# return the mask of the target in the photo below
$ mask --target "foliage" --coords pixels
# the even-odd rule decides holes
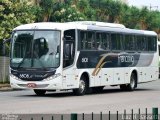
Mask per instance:
[[[123,13],[121,18],[119,19],[120,23],[124,24],[126,27],[134,29],[152,30],[156,31],[159,35],[160,33],[160,24],[159,26],[160,18],[160,12],[158,11],[149,11],[147,7],[144,7],[140,9],[136,7],[130,7],[126,5],[124,5],[122,10],[123,12],[121,13]]]
[[[43,21],[45,22],[49,21],[51,15],[54,9],[53,9],[55,4],[57,4],[52,0],[41,0],[40,2],[42,17]]]
[[[32,11],[34,7],[28,6],[30,5],[26,5],[26,3],[11,2],[10,0],[2,0],[0,3],[0,21],[1,19],[0,26],[0,38],[1,40],[5,38],[8,38],[10,36],[10,32],[14,29],[13,28],[21,24],[30,23],[34,22],[36,17],[35,16],[32,12]]]
[[[34,11],[37,11],[37,8],[34,6],[28,5],[26,2],[22,3],[14,1],[6,0],[1,0],[0,3],[0,38],[1,42],[4,38],[9,38],[11,34],[11,31],[17,26],[22,24],[31,23],[35,21],[36,17],[34,14]],[[1,54],[2,54],[1,50],[0,53]]]
[[[138,22],[139,20],[139,16],[140,10],[138,8],[131,6],[133,7],[126,6],[128,5],[122,5],[124,6],[122,10],[122,14],[123,13],[121,17],[120,22],[124,24],[126,27],[134,29],[134,28],[138,28],[139,24]]]
[[[59,22],[68,22],[72,21],[85,20],[85,18],[86,18],[84,14],[79,11],[76,6],[76,5],[73,4],[73,2],[69,1],[66,3],[57,3],[57,9],[55,6],[54,12],[53,12],[50,20],[52,21]]]
[[[155,32],[160,33],[160,12],[158,11],[150,11],[147,7],[139,8],[133,6],[129,6],[120,2],[120,0],[35,0],[34,4],[28,4],[28,2],[19,2],[19,0],[1,0],[0,3],[0,40],[4,39],[9,37],[11,32],[13,28],[21,24],[36,22],[48,21],[55,22],[79,21],[85,20],[92,21],[112,22],[117,23],[121,23],[125,25],[126,27],[130,28],[152,30],[157,31]]]

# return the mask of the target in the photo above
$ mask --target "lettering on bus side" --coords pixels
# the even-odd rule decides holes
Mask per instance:
[[[134,56],[128,55],[130,56],[120,55],[122,56],[118,56],[118,61],[122,63],[125,63],[123,62],[128,63],[134,63]]]
[[[87,63],[88,62],[88,58],[82,58],[82,63]]]

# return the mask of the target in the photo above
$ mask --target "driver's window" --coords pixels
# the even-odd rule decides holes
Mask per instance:
[[[64,40],[63,55],[63,67],[67,67],[73,64],[74,60],[75,52],[75,30],[66,30],[64,33]]]

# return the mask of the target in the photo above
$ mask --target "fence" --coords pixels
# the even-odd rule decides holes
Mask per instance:
[[[0,83],[4,83],[8,82],[9,72],[9,57],[6,57],[0,56]]]
[[[152,112],[150,115],[147,111],[147,109],[146,109],[144,114],[142,114],[140,109],[137,111],[139,111],[138,113],[134,113],[132,109],[130,114],[126,114],[126,110],[125,109],[123,114],[121,114],[117,111],[115,114],[111,114],[111,112],[105,113],[105,114],[101,112],[100,114],[93,114],[95,113],[87,114],[80,114],[74,113],[69,115],[69,114],[37,114],[24,114],[26,115],[20,114],[4,114],[0,115],[0,120],[158,120],[160,117],[158,114],[158,108],[154,108],[153,107]]]

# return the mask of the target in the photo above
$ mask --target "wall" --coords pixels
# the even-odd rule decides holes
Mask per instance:
[[[9,75],[9,57],[6,57],[0,56],[0,83],[4,83],[8,81],[7,80]]]

